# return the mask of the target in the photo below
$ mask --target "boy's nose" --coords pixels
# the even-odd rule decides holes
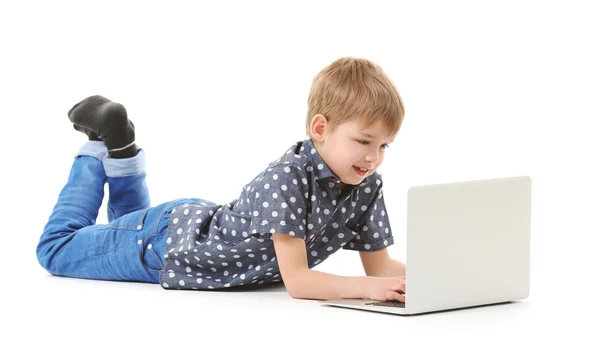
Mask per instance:
[[[373,152],[375,153],[370,153],[366,155],[365,160],[365,161],[369,163],[376,164],[379,162],[379,156],[377,152]]]

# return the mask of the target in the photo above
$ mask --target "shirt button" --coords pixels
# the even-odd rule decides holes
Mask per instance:
[[[142,244],[142,240],[141,239],[137,241],[138,242],[136,243],[141,245]]]
[[[139,230],[143,229],[142,228],[142,225],[138,225],[137,228]]]
[[[147,249],[151,249],[152,248],[152,244],[149,244],[147,247]]]

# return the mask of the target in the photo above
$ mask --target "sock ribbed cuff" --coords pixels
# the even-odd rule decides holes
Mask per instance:
[[[108,149],[102,141],[88,141],[82,146],[75,156],[75,158],[81,156],[89,156],[94,157],[101,160],[108,154]]]

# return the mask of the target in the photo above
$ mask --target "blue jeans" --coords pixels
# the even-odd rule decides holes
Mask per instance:
[[[84,145],[75,157],[67,183],[59,194],[58,200],[45,227],[36,251],[39,263],[52,275],[105,280],[135,281],[159,283],[159,273],[163,266],[166,233],[171,212],[179,204],[192,202],[198,199],[181,199],[151,207],[148,189],[145,178],[145,153],[141,149],[134,158],[120,159],[107,158],[107,149],[101,141],[90,141]],[[109,224],[95,224],[104,194],[104,186],[107,181],[109,189],[108,212]]]

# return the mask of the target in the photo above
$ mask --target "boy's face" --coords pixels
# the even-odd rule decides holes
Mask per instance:
[[[383,121],[378,121],[368,127],[361,127],[357,120],[353,120],[342,123],[332,130],[328,125],[327,119],[322,115],[316,115],[313,119],[311,125],[311,133],[313,141],[318,152],[330,169],[343,183],[357,185],[374,172],[382,164],[387,145],[394,141],[394,137],[387,136],[384,127]]]

